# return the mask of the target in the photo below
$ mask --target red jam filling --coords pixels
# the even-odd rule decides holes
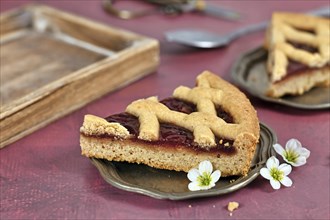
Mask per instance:
[[[295,62],[297,61],[290,60],[287,69],[287,74],[289,75],[296,74],[300,74],[298,73],[314,68],[311,68],[301,63]],[[289,41],[289,43],[295,47],[295,48],[307,51],[310,53],[316,53],[318,52],[318,48],[313,47],[308,45],[294,42]]]
[[[165,105],[171,110],[181,112],[188,114],[192,113],[197,111],[197,106],[192,103],[186,102],[179,99],[174,98],[170,97],[172,98],[167,98],[161,101],[160,102]],[[228,123],[233,123],[234,121],[232,116],[223,110],[221,106],[216,106],[217,117],[221,118]]]
[[[142,141],[145,143],[170,146],[174,147],[178,145],[186,146],[196,151],[203,151],[230,154],[237,152],[233,146],[233,140],[228,140],[220,137],[216,137],[217,146],[208,149],[198,146],[194,141],[194,137],[192,132],[188,130],[178,126],[172,124],[164,123],[160,123],[160,133],[158,141],[144,141],[136,138],[134,141]],[[134,116],[128,113],[120,113],[118,114],[109,116],[105,119],[109,122],[117,122],[124,126],[133,135],[137,138],[139,131],[139,123],[138,119]],[[167,106],[169,109],[189,114],[196,111],[196,107],[194,104],[187,102],[174,98],[168,98],[161,101],[160,102]],[[224,111],[219,105],[217,108],[218,117],[220,117],[228,123],[233,123],[233,117],[229,114]],[[220,139],[222,140],[220,145]]]

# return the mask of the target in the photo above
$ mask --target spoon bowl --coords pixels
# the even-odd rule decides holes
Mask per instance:
[[[266,22],[263,22],[237,29],[235,31],[222,35],[221,35],[203,30],[195,29],[184,29],[169,31],[165,33],[166,39],[170,42],[174,42],[188,46],[200,48],[213,48],[222,47],[227,45],[234,40],[239,37],[247,34],[251,32],[262,30],[266,28],[268,24],[267,20]]]
[[[230,40],[229,38],[222,37],[214,33],[196,29],[182,29],[180,30],[175,31],[170,31],[165,33],[166,39],[171,42],[174,42],[189,46],[201,48],[214,48],[224,46],[228,44]]]

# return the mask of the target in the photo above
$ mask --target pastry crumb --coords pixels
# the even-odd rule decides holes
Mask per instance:
[[[239,203],[237,202],[229,202],[228,206],[227,210],[228,208],[228,211],[232,212],[233,211],[239,207]]]
[[[188,205],[189,208],[193,207],[191,206],[193,205]]]

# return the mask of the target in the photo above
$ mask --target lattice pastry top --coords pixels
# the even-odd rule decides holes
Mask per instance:
[[[322,67],[330,63],[330,20],[325,18],[311,16],[307,15],[290,13],[274,13],[269,27],[266,34],[266,46],[269,51],[269,55],[268,59],[267,68],[271,75],[272,83],[281,79],[287,74],[287,68],[290,60],[292,60],[310,67]],[[296,46],[298,45],[304,45],[307,47],[313,48],[316,50],[310,51]]]
[[[173,93],[173,97],[196,105],[197,111],[189,114],[172,110],[157,100],[157,97],[152,97],[135,101],[126,107],[126,112],[137,117],[140,124],[138,138],[147,141],[158,141],[159,135],[160,123],[166,123],[175,125],[189,130],[193,133],[195,142],[200,146],[211,147],[216,145],[216,140],[215,136],[233,140],[239,135],[248,135],[256,141],[259,139],[259,124],[256,112],[249,101],[244,94],[240,92],[237,88],[213,74],[207,71],[205,71],[197,77],[197,86],[191,89],[183,86],[178,87]],[[129,138],[130,135],[126,128],[117,123],[108,122],[104,119],[99,118],[95,116],[87,115],[81,128],[83,133],[92,135],[106,133],[118,136],[122,138]],[[234,121],[233,123],[228,123],[217,115],[216,107],[220,107],[231,115]]]

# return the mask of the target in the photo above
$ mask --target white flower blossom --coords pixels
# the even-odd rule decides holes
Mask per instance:
[[[266,164],[266,168],[262,168],[259,173],[265,178],[269,180],[272,187],[277,190],[281,188],[281,184],[282,184],[287,187],[293,186],[292,185],[292,180],[286,175],[289,175],[292,169],[292,167],[288,164],[284,163],[280,165],[279,166],[279,161],[274,155],[267,160]]]
[[[279,144],[272,145],[277,153],[282,156],[285,161],[295,167],[301,166],[307,163],[307,159],[310,155],[310,151],[302,146],[300,142],[296,139],[290,139],[286,144],[285,149]]]
[[[199,165],[198,169],[194,168],[189,171],[187,175],[188,179],[192,182],[190,183],[189,183],[188,187],[190,191],[205,190],[209,189],[215,186],[215,184],[219,179],[221,175],[221,171],[217,170],[212,173],[213,169],[211,162],[206,160],[207,161],[202,161]]]

